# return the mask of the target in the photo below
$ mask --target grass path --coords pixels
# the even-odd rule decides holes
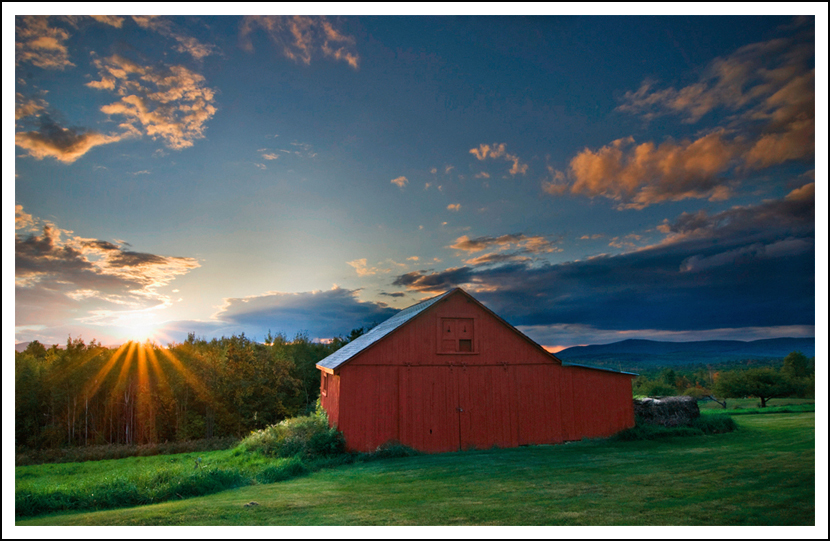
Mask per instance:
[[[123,509],[82,513],[66,513],[16,521],[18,525],[498,525],[813,525],[815,521],[815,419],[813,413],[738,416],[739,431],[727,434],[635,442],[589,441],[560,445],[411,457],[343,466],[277,484],[250,486],[203,497]],[[259,505],[245,507],[252,500]]]

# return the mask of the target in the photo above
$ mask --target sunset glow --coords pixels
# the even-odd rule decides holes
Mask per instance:
[[[573,345],[611,342],[628,338],[694,340],[814,337],[817,302],[816,251],[825,254],[826,208],[826,162],[815,158],[816,137],[826,147],[826,68],[816,61],[816,50],[826,50],[826,22],[813,16],[464,16],[386,17],[314,15],[247,16],[33,16],[13,16],[14,66],[15,132],[5,146],[15,205],[15,342],[62,344],[69,335],[116,346],[124,341],[177,343],[192,333],[209,339],[243,333],[260,341],[270,332],[325,341],[386,319],[404,307],[454,287],[463,287],[518,329],[554,352]],[[143,377],[153,380],[150,356]]]

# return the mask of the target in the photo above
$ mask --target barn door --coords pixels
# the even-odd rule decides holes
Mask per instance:
[[[454,369],[458,400],[458,414],[459,446],[460,450],[473,449],[486,449],[494,446],[505,447],[517,446],[517,436],[516,423],[513,417],[515,413],[511,396],[511,374],[507,366],[468,366]]]
[[[459,450],[459,419],[457,391],[458,387],[453,368],[446,366],[413,366],[400,369],[400,411],[399,431],[401,444],[429,452],[445,452]]]

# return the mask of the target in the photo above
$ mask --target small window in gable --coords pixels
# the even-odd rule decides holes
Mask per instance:
[[[476,353],[475,328],[475,320],[472,318],[441,318],[439,329],[440,333],[438,345],[439,349],[439,353]]]
[[[323,375],[321,389],[321,393],[323,396],[327,396],[328,388],[329,375],[323,371]]]

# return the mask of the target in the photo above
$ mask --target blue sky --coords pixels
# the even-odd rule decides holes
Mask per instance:
[[[826,53],[817,67],[816,50],[826,51],[826,18],[779,16],[701,17],[159,16],[136,16],[21,16],[4,19],[4,67],[5,105],[15,102],[14,156],[6,156],[4,176],[15,175],[13,198],[5,190],[4,238],[12,199],[15,203],[15,341],[64,342],[69,335],[113,344],[133,338],[180,342],[190,331],[209,338],[239,332],[261,339],[268,330],[325,339],[386,318],[397,310],[458,285],[549,349],[636,337],[668,340],[749,339],[816,334],[816,251],[826,261],[826,242],[816,242],[816,199],[826,202],[826,152],[816,165],[816,134],[826,148]],[[826,203],[820,203],[820,235],[826,235]]]

